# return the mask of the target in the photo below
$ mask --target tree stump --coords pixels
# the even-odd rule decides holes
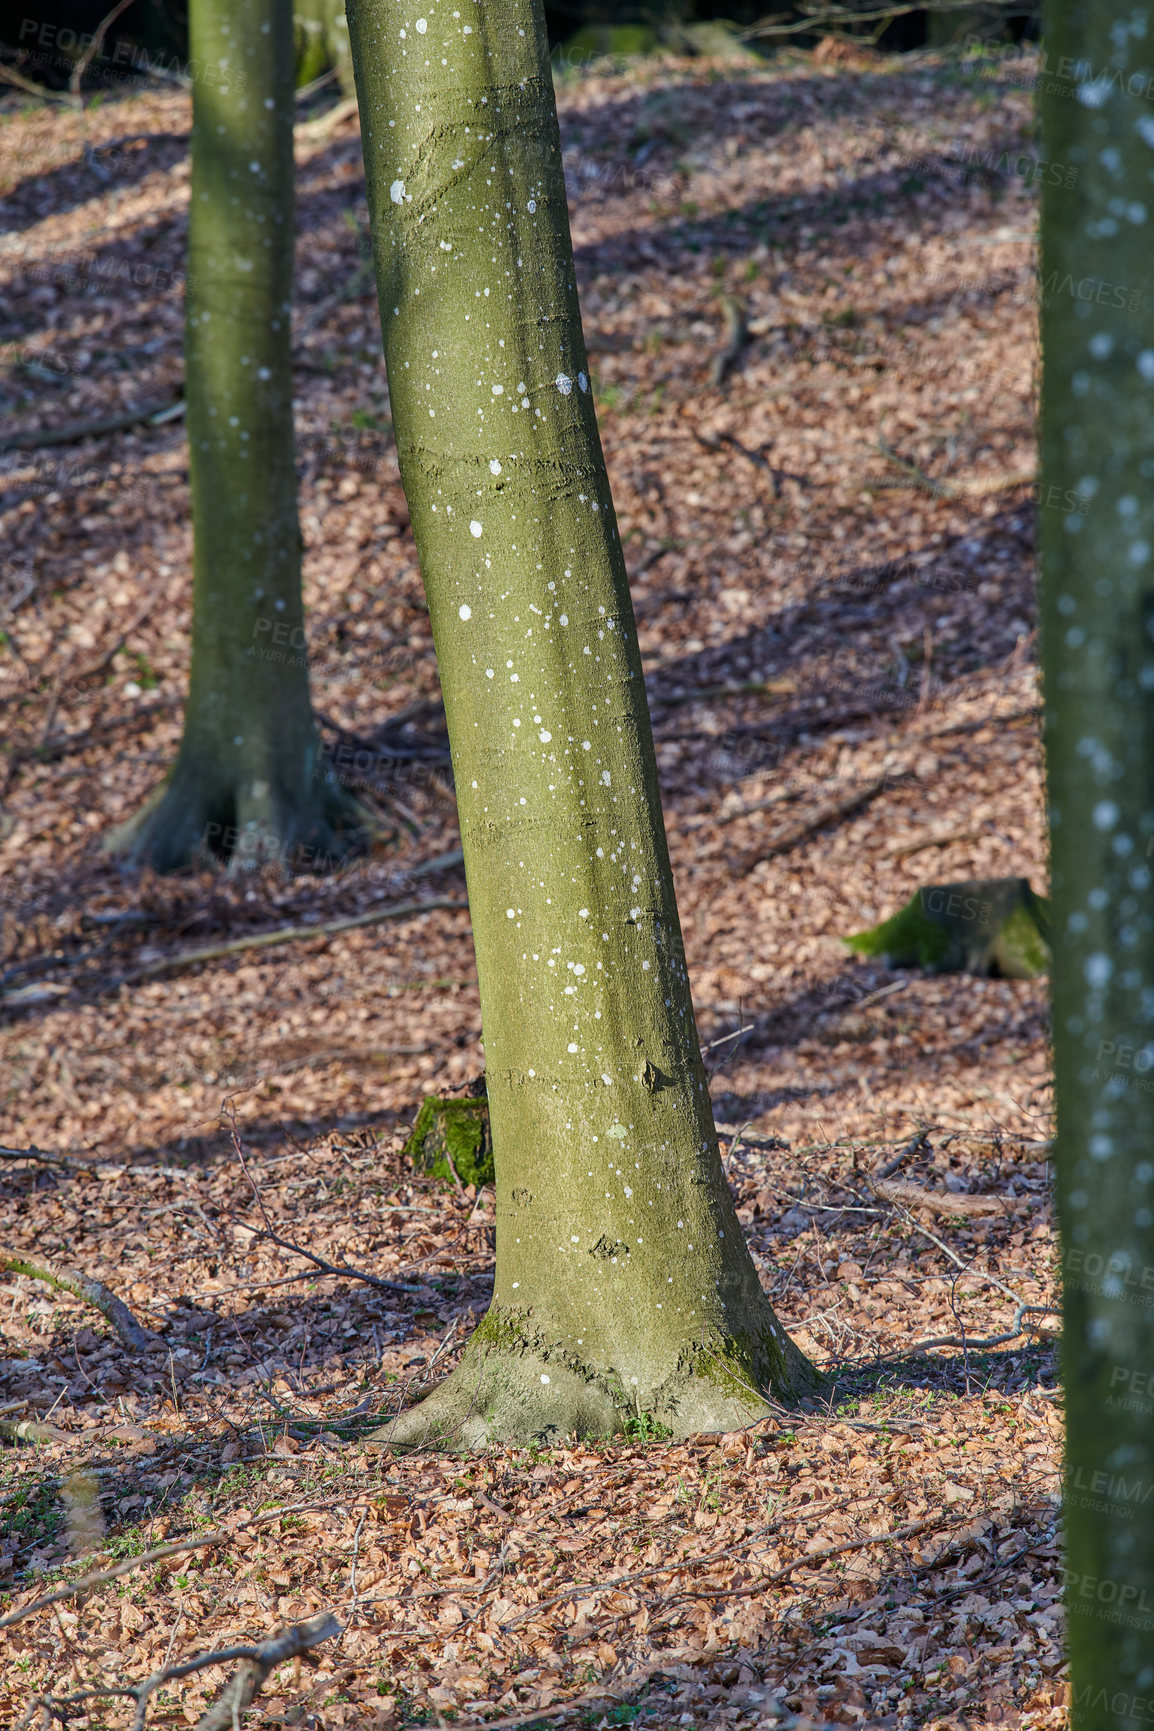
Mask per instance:
[[[959,972],[980,976],[1025,979],[1034,979],[1048,971],[1050,960],[1048,902],[1035,894],[1025,877],[924,886],[895,915],[874,928],[842,939],[859,954],[882,957],[891,968],[920,968],[931,974]]]
[[[412,1132],[403,1149],[416,1171],[479,1188],[494,1181],[494,1166],[487,1096],[482,1078],[477,1092],[471,1096],[452,1098],[429,1096],[424,1099]]]

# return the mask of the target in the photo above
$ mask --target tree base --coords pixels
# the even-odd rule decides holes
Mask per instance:
[[[744,1383],[710,1350],[689,1345],[676,1371],[650,1390],[624,1390],[591,1368],[575,1367],[570,1357],[477,1341],[489,1331],[484,1322],[469,1345],[461,1365],[427,1398],[366,1438],[369,1447],[404,1450],[474,1451],[501,1445],[559,1444],[567,1440],[590,1441],[630,1435],[652,1439],[683,1440],[691,1436],[741,1430],[772,1414],[769,1396]],[[791,1342],[787,1370],[794,1375],[793,1385],[781,1391],[781,1398],[794,1400],[817,1392],[823,1380]]]
[[[304,789],[291,789],[247,777],[230,781],[212,768],[190,764],[181,753],[168,778],[156,788],[136,814],[112,830],[103,841],[104,850],[132,866],[149,866],[160,874],[202,867],[213,861],[224,861],[233,875],[272,866],[287,872],[327,872],[366,849],[373,838],[381,837],[381,827],[368,811],[330,775],[315,777]]]

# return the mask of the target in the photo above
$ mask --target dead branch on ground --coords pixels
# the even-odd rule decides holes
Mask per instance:
[[[94,1590],[140,1568],[147,1568],[168,1558],[206,1547],[234,1542],[237,1533],[250,1527],[289,1516],[334,1507],[333,1499],[314,1499],[271,1507],[236,1522],[230,1528],[218,1527],[194,1537],[165,1543],[103,1570],[94,1571],[73,1580],[0,1618],[0,1630],[13,1626],[42,1611],[67,1600],[84,1597]],[[349,1506],[350,1498],[346,1494],[337,1498],[342,1506]]]
[[[435,898],[426,901],[405,903],[363,914],[305,926],[287,926],[229,941],[223,944],[174,954],[136,969],[124,977],[124,983],[130,983],[174,972],[208,961],[216,960],[253,949],[267,948],[319,937],[325,937],[399,918],[412,917],[440,909],[467,911],[469,902],[448,898]]]
[[[100,54],[107,31],[119,15],[131,4],[131,0],[117,0],[117,4],[107,14],[99,24],[90,41],[75,63],[69,80],[69,92],[74,105],[83,108],[81,87],[83,78],[93,60]]]
[[[849,795],[820,807],[807,819],[797,825],[785,827],[751,850],[739,864],[735,875],[744,876],[763,860],[788,851],[813,833],[831,823],[857,812],[885,790],[895,778],[891,772],[877,780],[860,786]]]
[[[143,1329],[127,1306],[101,1281],[80,1272],[57,1269],[46,1263],[35,1264],[14,1253],[0,1250],[0,1272],[18,1273],[43,1282],[75,1296],[92,1305],[104,1315],[125,1345],[135,1352],[147,1351],[153,1343],[152,1337]]]
[[[183,398],[170,399],[139,405],[119,413],[67,424],[61,427],[16,433],[0,441],[0,452],[12,449],[29,450],[69,443],[127,429],[143,423],[162,425],[169,419],[175,419],[178,406],[183,410]]]
[[[84,1689],[64,1697],[41,1693],[34,1698],[15,1731],[27,1731],[38,1711],[61,1721],[64,1726],[83,1703],[99,1699],[126,1698],[136,1701],[132,1731],[143,1731],[150,1696],[165,1683],[186,1677],[211,1666],[243,1661],[214,1704],[198,1720],[194,1731],[233,1731],[273,1670],[286,1661],[304,1656],[312,1648],[342,1633],[343,1627],[331,1612],[326,1611],[303,1623],[297,1624],[258,1646],[239,1646],[214,1650],[190,1660],[164,1666],[137,1685]]]
[[[268,1215],[260,1189],[252,1175],[245,1159],[234,1109],[229,1102],[220,1115],[229,1121],[231,1140],[242,1169],[251,1187],[265,1224],[264,1231],[242,1221],[238,1222],[256,1238],[266,1239],[312,1263],[324,1273],[344,1278],[357,1280],[384,1291],[411,1293],[420,1290],[412,1285],[380,1278],[346,1264],[337,1265],[277,1233]]]

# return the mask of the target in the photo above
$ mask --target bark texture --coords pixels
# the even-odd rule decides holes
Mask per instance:
[[[1043,207],[1043,386],[1041,511],[1046,748],[1052,856],[1053,1015],[1058,1127],[1055,1153],[1064,1278],[1064,1369],[1067,1435],[1065,1500],[1068,1630],[1074,1726],[1080,1731],[1148,1725],[1154,1691],[1154,1405],[1149,1379],[1154,1263],[1154,923],[1150,896],[1154,811],[1154,306],[1148,286],[1154,195],[1154,112],[1150,105],[1152,44],[1145,15],[1110,0],[1049,0],[1045,26],[1048,71],[1043,86],[1044,157],[1065,172],[1047,176]]]
[[[677,1434],[735,1428],[764,1413],[767,1393],[791,1399],[817,1384],[816,1374],[776,1321],[745,1245],[721,1167],[682,948],[634,617],[595,418],[579,311],[541,0],[438,0],[412,16],[383,0],[359,0],[349,9],[390,392],[402,474],[422,565],[446,705],[479,972],[497,1192],[497,1261],[493,1304],[457,1372],[381,1440],[475,1444],[545,1435],[606,1435],[648,1418]]]
[[[109,849],[165,872],[217,854],[242,867],[272,860],[288,866],[324,867],[361,839],[362,815],[325,764],[310,704],[302,592],[292,417],[291,308],[293,250],[293,36],[291,0],[193,0],[189,13],[192,63],[219,69],[219,77],[194,81],[188,283],[186,298],[186,395],[194,542],[194,597],[190,687],[181,746],[173,770],[138,815],[108,838]]]

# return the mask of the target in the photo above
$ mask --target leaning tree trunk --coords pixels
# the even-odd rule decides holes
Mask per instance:
[[[293,37],[291,0],[192,0],[189,53],[204,75],[194,80],[188,287],[186,303],[186,394],[194,542],[194,595],[190,686],[182,743],[171,773],[137,816],[109,837],[109,848],[164,872],[213,853],[245,866],[270,859],[291,867],[331,864],[359,837],[361,814],[325,765],[311,709],[305,641],[292,417],[291,312],[293,245]]]
[[[1148,1725],[1154,1708],[1154,1442],[1150,1310],[1154,1288],[1154,941],[1150,862],[1154,839],[1154,308],[1148,288],[1154,161],[1150,44],[1143,16],[1113,0],[1050,0],[1044,28],[1051,67],[1043,103],[1044,157],[1060,171],[1047,176],[1042,225],[1043,361],[1041,528],[1047,765],[1052,854],[1053,1026],[1057,1098],[1056,1171],[1064,1282],[1063,1346],[1067,1441],[1064,1517],[1073,1722],[1078,1731]]]
[[[543,1433],[605,1435],[650,1417],[677,1434],[734,1428],[765,1412],[765,1396],[794,1397],[817,1384],[816,1374],[776,1321],[748,1253],[723,1175],[695,1025],[666,845],[638,639],[590,393],[541,0],[439,0],[413,21],[385,0],[359,0],[349,9],[391,401],[401,467],[425,582],[448,719],[480,983],[497,1193],[497,1261],[493,1303],[453,1377],[387,1434],[395,1441],[527,1439]]]

